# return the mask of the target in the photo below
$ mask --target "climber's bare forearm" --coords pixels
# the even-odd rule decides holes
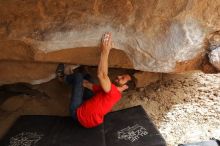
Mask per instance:
[[[97,75],[99,79],[100,84],[102,88],[105,92],[109,92],[111,88],[111,82],[108,76],[108,57],[112,46],[111,45],[112,42],[111,37],[111,33],[105,33],[103,37],[102,36],[102,40],[100,48],[101,52],[100,59],[98,66],[98,70]]]
[[[105,92],[109,92],[111,88],[111,84],[110,80],[108,76],[108,58],[109,52],[107,51],[102,51],[101,54],[99,63],[98,68],[98,78],[101,86]]]

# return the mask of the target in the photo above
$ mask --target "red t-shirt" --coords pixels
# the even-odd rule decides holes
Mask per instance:
[[[112,107],[119,101],[121,97],[121,93],[118,91],[117,87],[113,84],[111,84],[111,89],[108,93],[104,92],[100,86],[94,85],[93,86],[93,91],[95,95],[90,99],[89,99],[82,104],[78,109],[77,107],[77,116],[78,120],[81,124],[83,126],[87,128],[89,128],[97,126],[102,123],[103,123],[104,115],[111,111]]]

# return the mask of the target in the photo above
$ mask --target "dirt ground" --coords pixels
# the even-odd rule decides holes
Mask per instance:
[[[220,139],[220,74],[205,74],[198,72],[193,73],[172,75],[165,75],[161,81],[140,89],[134,91],[130,91],[124,94],[122,100],[115,106],[113,110],[117,110],[138,105],[142,105],[160,131],[169,146],[175,146],[180,143],[194,142],[204,140],[208,140],[213,137]],[[1,138],[10,126],[11,126],[18,116],[30,114],[43,115],[56,115],[65,116],[69,115],[69,111],[68,106],[70,101],[69,96],[69,88],[64,84],[54,80],[50,81],[50,82],[32,87],[34,92],[27,94],[12,96],[7,98],[3,101],[0,102],[0,136]]]

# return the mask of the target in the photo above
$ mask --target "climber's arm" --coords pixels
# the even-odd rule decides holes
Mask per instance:
[[[111,89],[111,82],[108,76],[108,58],[112,45],[112,40],[111,33],[105,33],[102,38],[101,44],[100,48],[101,52],[100,60],[98,66],[98,70],[97,74],[100,84],[100,85],[105,92],[109,92]]]

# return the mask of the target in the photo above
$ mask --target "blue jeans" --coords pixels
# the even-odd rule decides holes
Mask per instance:
[[[76,122],[77,120],[76,109],[85,101],[89,99],[94,95],[92,91],[88,89],[83,87],[83,80],[87,80],[93,83],[94,83],[94,81],[89,74],[81,73],[82,72],[78,72],[65,76],[65,79],[64,79],[67,84],[71,85],[72,88],[71,95],[70,112],[72,117]]]

